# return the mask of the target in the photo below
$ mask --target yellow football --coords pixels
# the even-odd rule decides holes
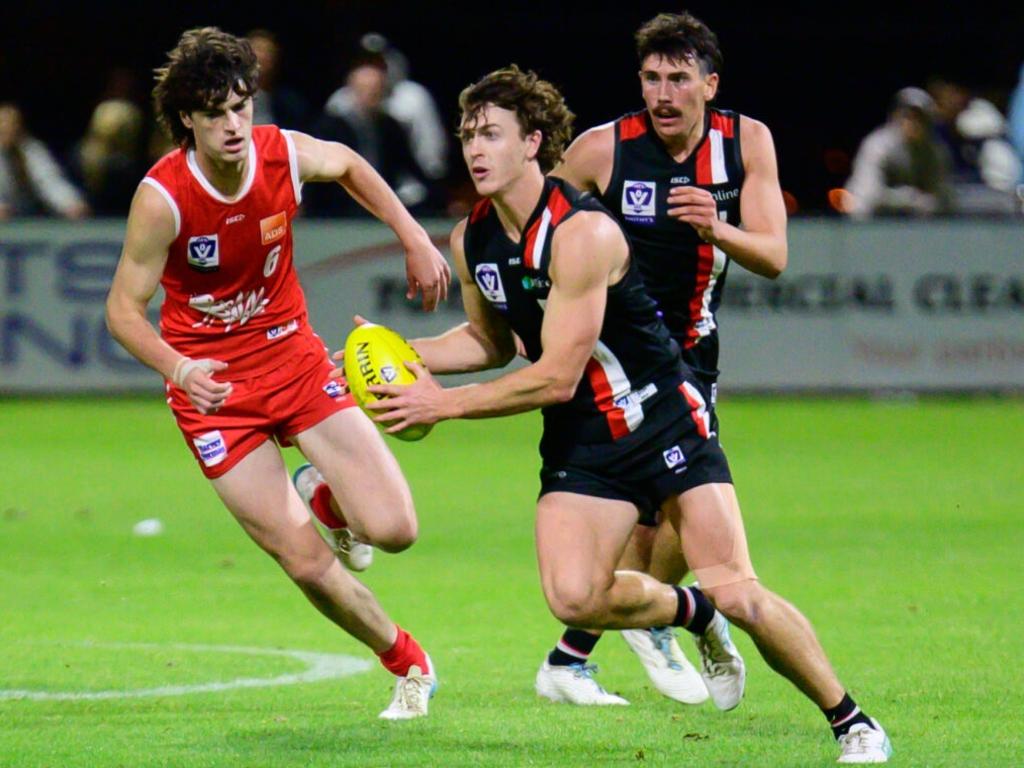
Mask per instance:
[[[422,364],[422,360],[416,351],[397,333],[389,328],[377,324],[367,323],[354,328],[347,337],[345,344],[344,369],[349,388],[359,406],[365,410],[365,404],[381,399],[367,390],[369,386],[389,384],[406,385],[415,381],[416,377],[405,365],[405,361],[413,361]],[[397,438],[406,441],[420,440],[430,432],[432,425],[417,425],[393,434]],[[366,411],[371,418],[378,414],[371,411]]]

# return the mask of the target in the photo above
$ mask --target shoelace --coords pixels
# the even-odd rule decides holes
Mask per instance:
[[[585,678],[592,681],[599,689],[604,690],[597,682],[594,678],[599,669],[596,664],[586,664],[581,662],[569,665],[573,671],[576,678]]]
[[[399,682],[399,700],[403,709],[411,711],[422,711],[425,705],[424,692],[424,688],[429,686],[424,678],[418,677],[407,677]]]
[[[840,737],[839,741],[842,745],[844,754],[862,754],[867,753],[872,746],[873,729],[869,728],[863,728],[855,731],[851,731]]]
[[[654,628],[650,629],[650,634],[655,647],[661,655],[665,658],[669,668],[676,671],[682,670],[682,666],[675,660],[672,653],[671,644],[676,635],[671,628],[666,627],[664,628]]]
[[[725,651],[724,643],[720,642],[717,636],[710,638],[706,636],[697,636],[697,644],[701,656],[703,669],[707,676],[714,677],[729,673],[728,663],[731,659],[730,655]]]

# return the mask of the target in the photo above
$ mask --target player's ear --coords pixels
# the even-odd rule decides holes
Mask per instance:
[[[185,127],[190,130],[193,128],[193,123],[187,112],[181,111],[179,113],[179,117]]]
[[[714,99],[719,85],[719,77],[718,73],[712,72],[704,79],[704,96],[706,101],[710,101]]]
[[[540,130],[536,130],[526,135],[525,139],[527,144],[526,156],[528,160],[535,160],[538,154],[543,141],[543,135]]]

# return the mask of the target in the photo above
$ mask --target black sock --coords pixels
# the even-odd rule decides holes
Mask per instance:
[[[572,664],[585,663],[601,636],[592,634],[583,630],[570,628],[566,630],[555,647],[548,655],[548,663],[553,666],[568,666]]]
[[[672,623],[673,626],[683,627],[692,633],[698,635],[703,635],[714,616],[715,611],[714,607],[700,589],[696,587],[685,587],[673,586],[678,599],[678,606],[675,618]]]
[[[846,734],[854,724],[863,723],[873,728],[874,726],[869,717],[865,714],[848,694],[844,694],[843,699],[836,707],[822,710],[831,727],[836,739]]]

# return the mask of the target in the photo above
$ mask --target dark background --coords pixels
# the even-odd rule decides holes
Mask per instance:
[[[641,106],[631,35],[640,23],[661,11],[690,10],[716,30],[726,59],[717,103],[765,121],[775,135],[783,187],[797,197],[802,212],[823,212],[827,190],[845,180],[848,159],[864,135],[883,120],[891,94],[904,85],[922,85],[933,74],[964,81],[1002,109],[1024,62],[1024,4],[1016,0],[1000,10],[993,4],[962,3],[946,9],[930,4],[822,2],[787,5],[695,2],[685,5],[644,2],[374,2],[169,2],[146,5],[102,2],[71,6],[53,2],[4,4],[0,29],[0,100],[15,100],[25,109],[31,130],[62,153],[83,133],[93,104],[103,95],[111,68],[124,67],[136,74],[140,100],[148,94],[150,74],[186,27],[213,24],[240,35],[257,26],[273,30],[282,42],[284,81],[301,91],[317,108],[341,82],[359,36],[372,29],[383,33],[410,58],[412,78],[431,88],[446,120],[454,127],[457,92],[474,78],[511,61],[533,69],[562,87],[581,130]]]

